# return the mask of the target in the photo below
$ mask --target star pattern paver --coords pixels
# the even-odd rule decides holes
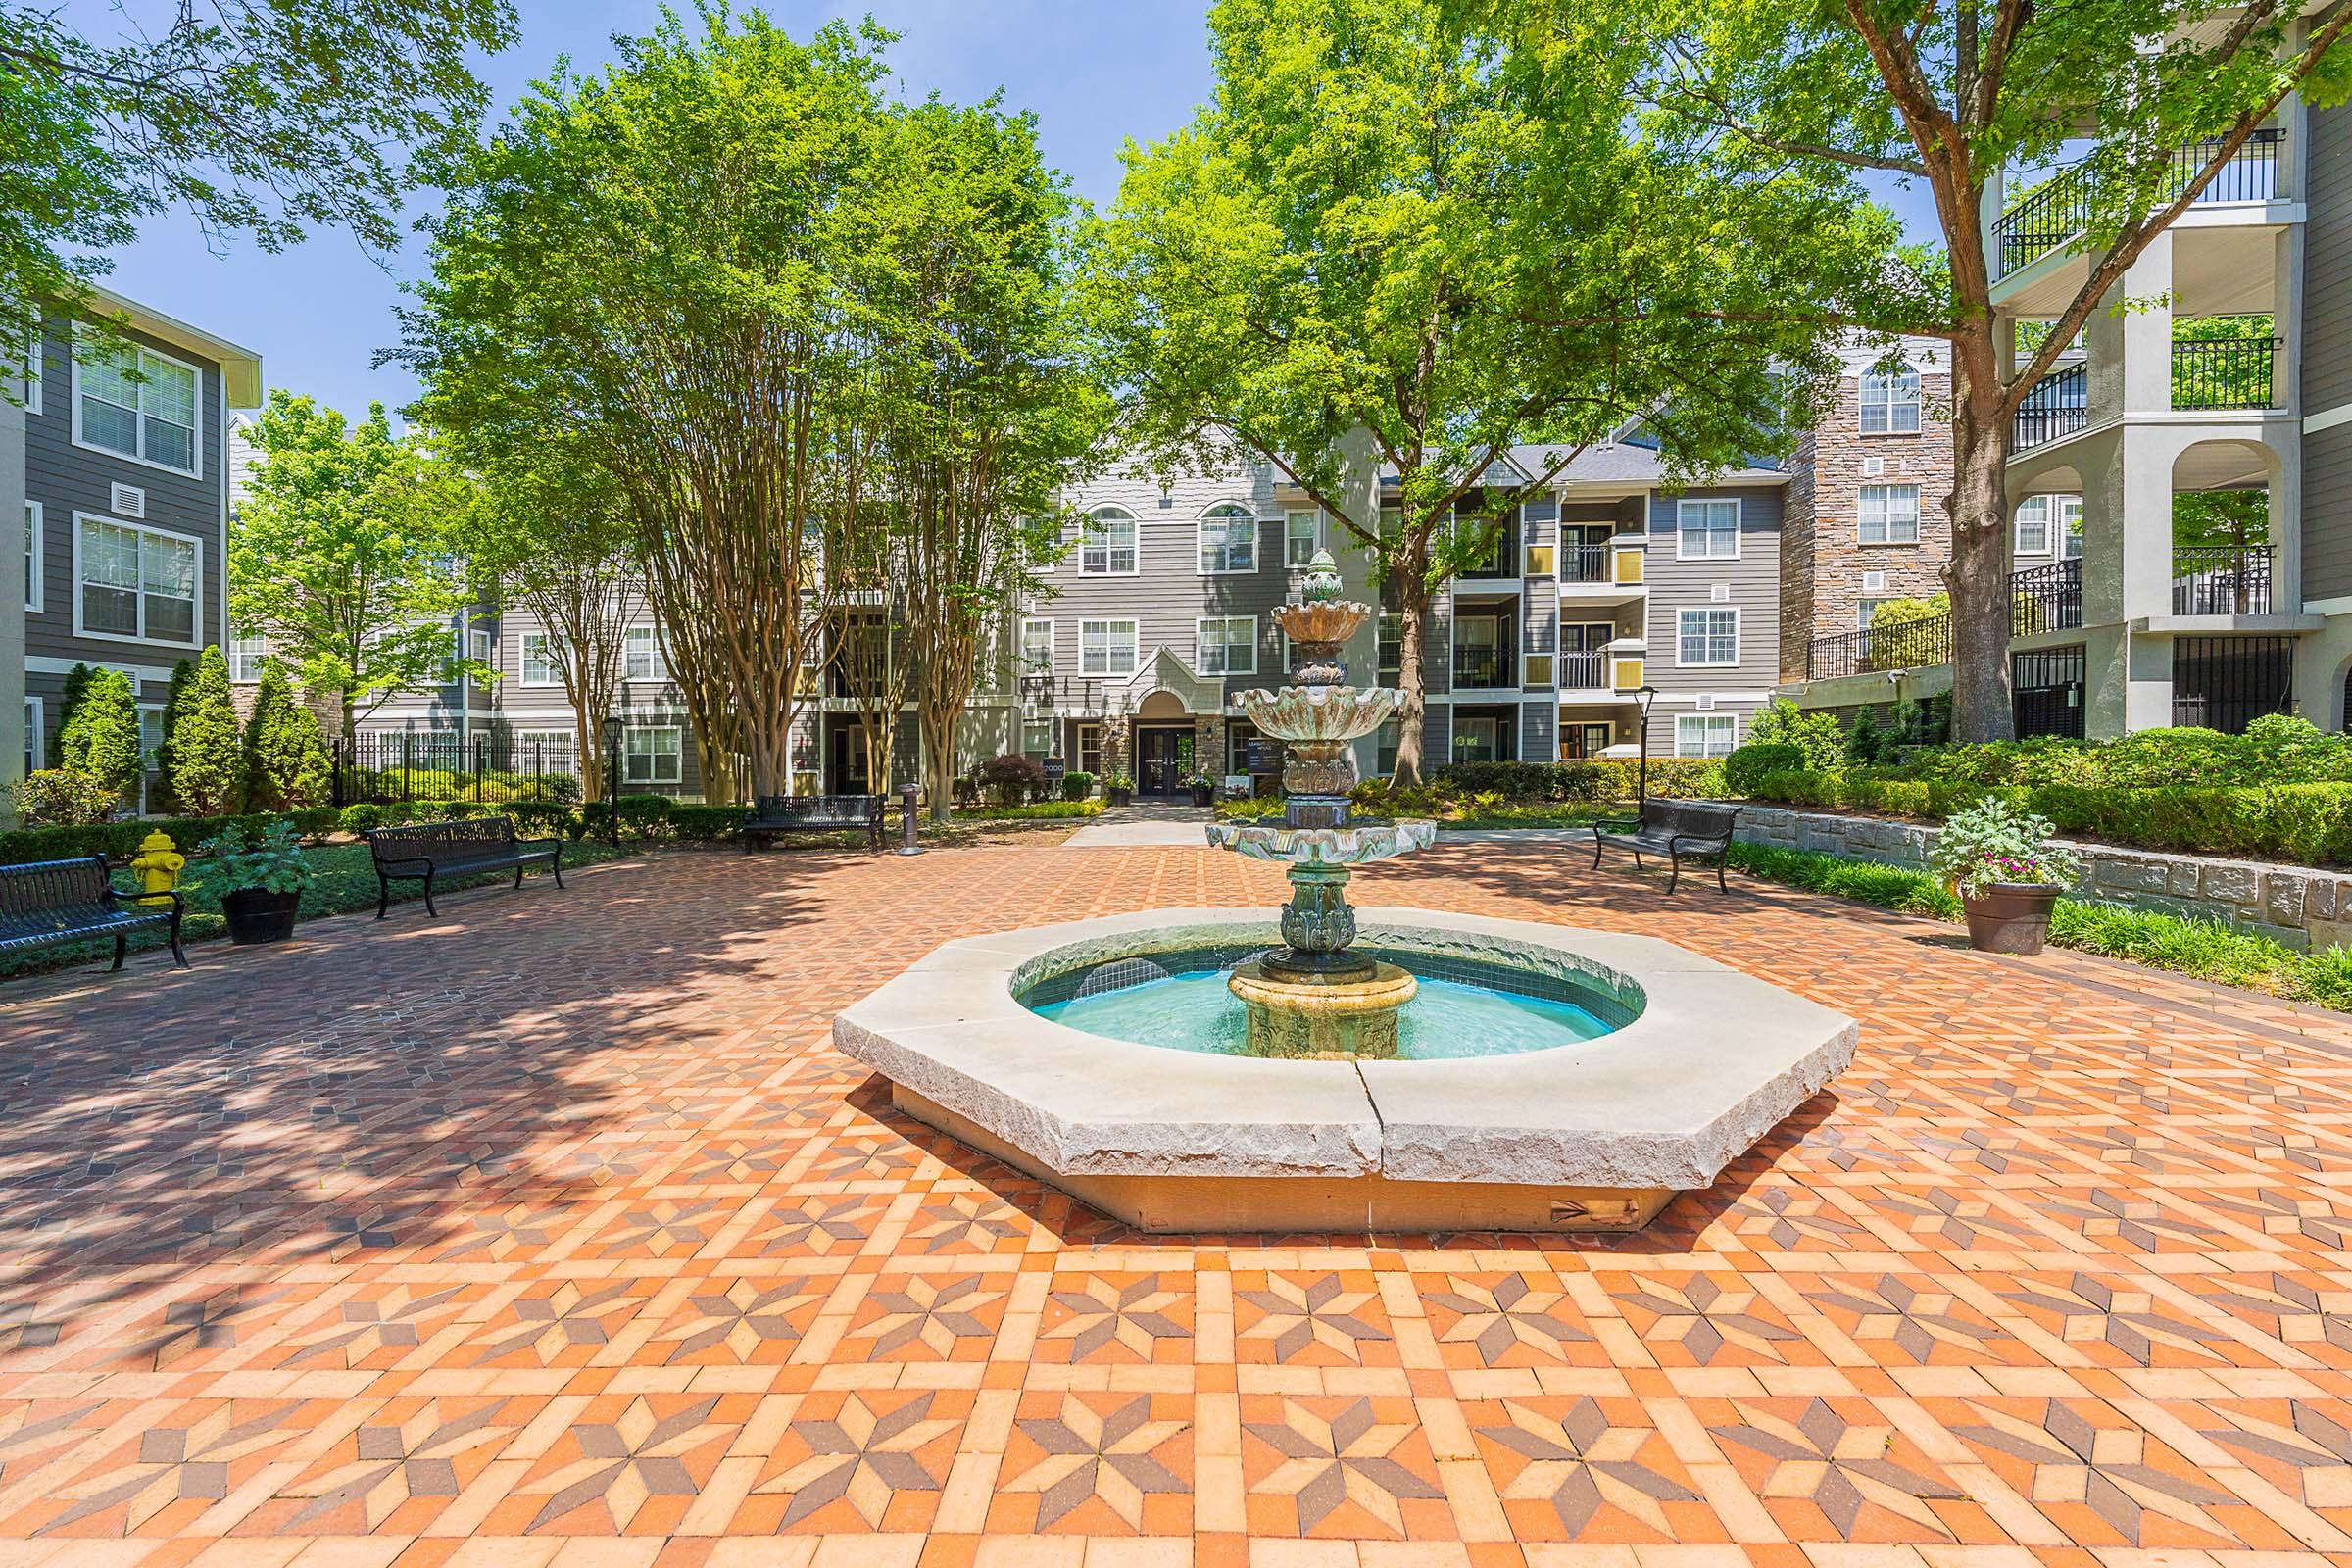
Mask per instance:
[[[55,1499],[67,1505],[44,1523],[38,1534],[89,1533],[79,1527],[120,1510],[121,1529],[113,1534],[134,1535],[173,1503],[218,1503],[265,1456],[294,1439],[297,1404],[283,1401],[225,1400],[154,1425],[139,1433],[128,1452],[117,1451],[114,1461],[59,1489]]]
[[[617,1327],[645,1303],[629,1283],[579,1285],[566,1280],[543,1295],[527,1296],[513,1302],[505,1320],[488,1330],[476,1354],[476,1364],[485,1366],[523,1360],[544,1366],[576,1363],[610,1344]]]
[[[1237,1298],[1260,1314],[1241,1335],[1246,1342],[1265,1342],[1277,1362],[1288,1362],[1317,1347],[1350,1363],[1361,1361],[1363,1344],[1389,1341],[1391,1334],[1362,1315],[1377,1302],[1377,1292],[1348,1288],[1336,1273],[1299,1281],[1278,1274],[1270,1276],[1264,1288],[1237,1291]]]
[[[1425,1300],[1457,1316],[1439,1336],[1441,1344],[1466,1343],[1474,1347],[1487,1367],[1503,1365],[1515,1348],[1534,1352],[1537,1360],[1568,1360],[1568,1345],[1592,1343],[1594,1337],[1580,1326],[1580,1316],[1562,1290],[1531,1287],[1524,1275],[1509,1274],[1491,1284],[1461,1275],[1447,1276],[1446,1289],[1426,1293]]]
[[[1404,1533],[1402,1502],[1415,1499],[1436,1500],[1445,1496],[1441,1487],[1398,1460],[1395,1454],[1417,1430],[1409,1421],[1380,1421],[1370,1398],[1352,1399],[1326,1419],[1299,1400],[1285,1398],[1280,1421],[1245,1421],[1244,1431],[1279,1454],[1281,1461],[1253,1490],[1293,1499],[1300,1533],[1310,1533],[1344,1504],[1353,1502],[1390,1531],[1400,1536]]]
[[[1611,1293],[1623,1308],[1647,1321],[1642,1337],[1655,1346],[1676,1346],[1699,1365],[1710,1365],[1727,1349],[1774,1362],[1786,1361],[1786,1348],[1804,1343],[1802,1334],[1790,1326],[1760,1314],[1758,1297],[1751,1291],[1727,1289],[1712,1276],[1703,1273],[1688,1276],[1679,1283],[1669,1277],[1640,1279],[1628,1290]]]
[[[1571,1540],[1581,1537],[1603,1509],[1616,1509],[1663,1541],[1675,1540],[1676,1526],[1663,1504],[1700,1501],[1699,1494],[1643,1458],[1644,1450],[1664,1446],[1652,1428],[1613,1424],[1599,1402],[1589,1396],[1576,1398],[1562,1414],[1549,1414],[1530,1401],[1503,1400],[1506,1423],[1476,1428],[1476,1436],[1525,1462],[1499,1493],[1504,1499],[1547,1502]]]
[[[2135,1426],[2095,1423],[2066,1400],[2045,1400],[2038,1421],[1980,1402],[1972,1406],[1982,1421],[1950,1426],[1955,1435],[1974,1446],[2027,1461],[2035,1467],[2030,1499],[2068,1520],[2086,1514],[2101,1521],[2123,1544],[2141,1546],[2153,1520],[2164,1520],[2227,1546],[2239,1545],[2238,1537],[2207,1510],[2232,1502],[2232,1495],[2195,1476],[2149,1463],[2147,1436]]]
[[[1037,1529],[1055,1526],[1091,1498],[1099,1496],[1131,1530],[1143,1530],[1146,1495],[1185,1494],[1189,1484],[1155,1454],[1187,1428],[1182,1420],[1152,1418],[1150,1396],[1141,1395],[1101,1412],[1073,1394],[1063,1396],[1056,1415],[1019,1418],[1017,1428],[1042,1452],[1036,1462],[1001,1483],[1007,1494],[1038,1494]]]
[[[646,1396],[634,1397],[615,1420],[575,1424],[560,1445],[568,1444],[572,1452],[557,1469],[518,1488],[520,1494],[546,1499],[525,1528],[537,1532],[560,1522],[576,1510],[602,1500],[613,1529],[625,1532],[648,1503],[657,1498],[692,1498],[702,1484],[690,1462],[702,1451],[725,1444],[731,1430],[710,1420],[719,1399],[714,1396],[662,1409]]]
[[[813,1312],[826,1293],[809,1289],[806,1282],[789,1280],[763,1285],[740,1276],[721,1287],[689,1296],[686,1312],[655,1334],[653,1345],[666,1349],[665,1359],[672,1363],[717,1358],[733,1364],[749,1364],[765,1359],[779,1359],[803,1334],[800,1319]]]
[[[785,1528],[796,1526],[836,1501],[845,1502],[869,1529],[880,1529],[893,1496],[900,1492],[937,1493],[946,1477],[923,1458],[921,1450],[957,1428],[957,1421],[930,1414],[937,1396],[927,1392],[877,1410],[862,1395],[851,1394],[835,1417],[793,1421],[790,1434],[806,1450],[806,1457],[755,1488],[756,1494],[790,1497],[781,1520]]]
[[[960,1341],[987,1339],[994,1331],[984,1314],[1001,1302],[1003,1292],[987,1288],[984,1275],[969,1275],[940,1280],[916,1274],[886,1288],[870,1290],[863,1304],[873,1314],[857,1332],[867,1342],[866,1354],[883,1357],[919,1347],[942,1359],[954,1358]]]
[[[467,1401],[428,1400],[406,1412],[388,1412],[363,1423],[354,1434],[352,1455],[288,1486],[287,1493],[303,1503],[279,1528],[289,1532],[311,1531],[360,1534],[379,1529],[405,1503],[423,1498],[445,1505],[512,1435],[513,1422],[500,1420],[512,1401],[504,1396]],[[337,1517],[348,1510],[353,1517],[347,1526]]]
[[[1109,1347],[1117,1347],[1142,1362],[1153,1361],[1157,1343],[1189,1338],[1189,1331],[1172,1315],[1182,1303],[1180,1293],[1164,1288],[1156,1274],[1119,1285],[1099,1276],[1089,1276],[1070,1288],[1054,1289],[1048,1299],[1061,1316],[1041,1331],[1043,1341],[1067,1343],[1070,1360],[1083,1362]]]

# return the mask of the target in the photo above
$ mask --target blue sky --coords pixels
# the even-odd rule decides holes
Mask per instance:
[[[1045,155],[1087,199],[1105,205],[1116,190],[1123,140],[1149,141],[1182,125],[1212,88],[1204,30],[1205,0],[877,0],[849,6],[812,0],[766,0],[767,14],[799,34],[833,17],[870,15],[903,37],[889,55],[902,92],[970,102],[1003,88],[1008,106],[1037,114]],[[224,255],[212,254],[192,220],[173,214],[150,220],[138,245],[117,257],[110,287],[262,352],[269,384],[314,395],[357,417],[372,398],[397,408],[416,390],[404,368],[373,366],[375,354],[395,345],[399,281],[420,263],[417,249],[388,260],[369,257],[343,231],[322,231],[276,257],[240,242]],[[654,0],[519,0],[521,41],[481,68],[501,110],[564,54],[584,70],[608,61],[612,34],[647,31],[659,16]],[[1923,211],[1917,199],[1897,200],[1899,210]],[[108,25],[100,14],[83,22],[95,31]],[[428,208],[434,197],[423,191],[412,205]]]

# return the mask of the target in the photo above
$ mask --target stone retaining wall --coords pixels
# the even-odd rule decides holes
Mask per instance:
[[[2083,871],[2075,895],[2180,915],[2221,920],[2234,927],[2274,938],[2295,949],[2352,945],[2352,875],[2316,868],[2148,851],[2063,840],[2081,858]],[[1742,805],[1735,836],[1740,841],[1914,868],[1921,868],[1940,829],[1932,825],[1902,820],[1814,812],[1762,805]]]

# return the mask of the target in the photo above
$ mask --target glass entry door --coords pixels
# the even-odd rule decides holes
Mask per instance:
[[[1188,728],[1146,728],[1139,732],[1139,766],[1137,782],[1140,794],[1151,796],[1174,796],[1185,792],[1187,779],[1194,770],[1194,733]]]

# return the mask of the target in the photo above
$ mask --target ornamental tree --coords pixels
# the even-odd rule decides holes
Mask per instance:
[[[282,661],[267,659],[242,742],[246,809],[250,811],[287,811],[328,804],[332,789],[332,765],[317,716],[299,700]]]
[[[206,646],[198,662],[195,679],[169,737],[172,762],[172,787],[186,811],[203,816],[222,815],[236,808],[244,793],[245,760],[225,660],[219,645]]]
[[[78,698],[60,729],[58,766],[87,776],[120,797],[137,787],[144,771],[135,697],[128,675],[120,670],[100,666],[90,670]]]
[[[2203,193],[2291,93],[2319,106],[2342,100],[2352,76],[2340,40],[2352,8],[2314,13],[2277,0],[2113,0],[2094,6],[2036,5],[2028,0],[1963,0],[1932,7],[1873,0],[1680,0],[1671,16],[1674,38],[1643,88],[1679,124],[1686,145],[1705,145],[1753,169],[1844,182],[1857,201],[1866,174],[1921,186],[1931,198],[1944,253],[1935,266],[1892,266],[1870,326],[1945,338],[1952,347],[1955,483],[1950,499],[1954,737],[1978,742],[2011,736],[2008,511],[2002,479],[2019,407],[2148,246]],[[2081,223],[2057,249],[2081,256],[2080,283],[2041,332],[2012,335],[1992,308],[1997,260],[1982,220],[1985,191],[2004,169],[2044,169],[2063,159]],[[1545,0],[1561,24],[1574,24],[1581,0]]]
[[[356,734],[359,720],[400,694],[429,690],[460,675],[492,679],[492,670],[453,652],[455,618],[476,599],[461,526],[470,495],[465,477],[437,459],[419,436],[395,438],[380,403],[355,427],[337,412],[282,390],[273,390],[252,432],[261,457],[231,523],[229,614],[234,625],[261,634],[293,665],[307,689],[337,694],[345,738]]]
[[[1830,365],[1822,315],[1869,294],[1896,230],[1885,214],[1848,198],[1837,177],[1740,167],[1650,135],[1639,122],[1636,90],[1652,45],[1644,15],[1590,0],[1549,8],[1470,0],[1223,0],[1210,14],[1217,94],[1189,126],[1148,149],[1132,149],[1115,208],[1089,235],[1086,303],[1133,437],[1167,463],[1205,466],[1235,438],[1276,466],[1374,561],[1403,617],[1398,779],[1421,772],[1424,646],[1436,592],[1492,549],[1500,515],[1543,489],[1586,447],[1645,420],[1677,475],[1690,478],[1777,449],[1817,401]],[[1395,487],[1344,484],[1343,443],[1355,438],[1397,478]],[[1524,481],[1496,482],[1495,459],[1514,443],[1536,443],[1544,456]]]
[[[183,657],[174,663],[160,719],[161,741],[154,760],[158,781],[155,808],[164,811],[177,811],[182,809],[172,785],[175,769],[172,746],[173,731],[194,685],[196,674],[194,662]]]

